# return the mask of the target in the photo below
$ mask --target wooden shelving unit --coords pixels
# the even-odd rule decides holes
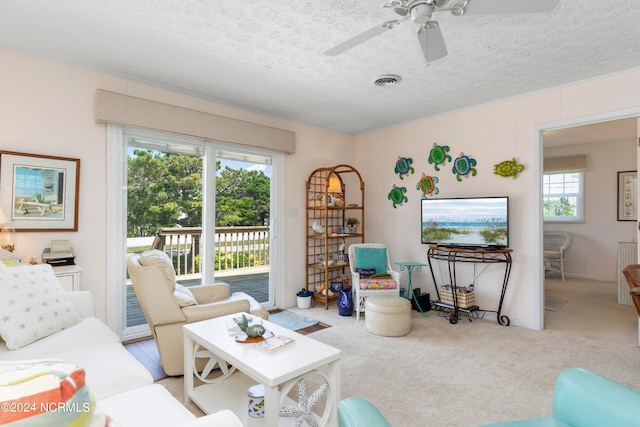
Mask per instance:
[[[306,289],[313,291],[315,300],[324,304],[326,310],[331,302],[337,300],[338,295],[330,289],[331,281],[339,276],[349,276],[349,265],[346,257],[348,246],[354,243],[363,243],[365,234],[364,209],[364,183],[358,171],[350,165],[341,164],[336,166],[319,168],[311,173],[306,184],[307,199],[306,210]],[[360,223],[356,231],[350,233],[346,222],[349,217],[357,218]],[[329,187],[333,180],[334,185],[339,182],[340,192],[334,191],[334,186]]]

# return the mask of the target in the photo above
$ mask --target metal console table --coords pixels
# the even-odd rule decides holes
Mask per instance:
[[[458,307],[457,301],[456,282],[456,262],[471,263],[505,263],[505,270],[500,298],[497,311],[491,310],[483,310],[481,311],[497,312],[497,321],[500,325],[509,326],[510,320],[508,316],[500,314],[501,312],[510,274],[512,264],[511,249],[472,249],[431,246],[428,251],[427,256],[429,266],[438,297],[438,301],[432,304],[436,306],[454,310],[449,318],[450,323],[454,324],[458,322],[458,312],[469,312],[480,310],[478,306],[467,308]],[[453,305],[441,302],[439,288],[436,281],[433,269],[432,260],[443,260],[447,261],[453,297]]]

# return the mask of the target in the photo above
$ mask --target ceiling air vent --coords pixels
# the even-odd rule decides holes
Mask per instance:
[[[393,86],[401,82],[402,78],[401,77],[397,75],[393,75],[389,74],[390,75],[383,75],[375,79],[374,81],[374,85],[383,87],[386,86]]]

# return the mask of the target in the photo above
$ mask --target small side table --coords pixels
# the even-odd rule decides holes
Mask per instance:
[[[423,266],[428,266],[428,264],[421,263],[417,262],[394,262],[394,264],[398,265],[401,271],[407,270],[408,276],[407,288],[408,295],[407,297],[410,301],[412,298],[415,302],[419,310],[425,317],[429,317],[428,313],[423,310],[417,298],[414,294],[412,290],[412,274],[415,267],[415,271],[421,271]]]
[[[80,275],[82,268],[76,265],[70,265],[68,266],[57,266],[53,267],[54,274],[58,279],[62,285],[65,291],[78,291],[81,289],[80,282]]]

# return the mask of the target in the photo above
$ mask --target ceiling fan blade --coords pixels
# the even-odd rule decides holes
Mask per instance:
[[[467,15],[505,14],[530,13],[539,13],[548,12],[552,10],[559,4],[560,0],[464,0],[453,6],[454,15],[457,6],[462,6],[463,10],[462,14]]]
[[[442,33],[439,26],[438,22],[434,21],[429,21],[420,27],[417,32],[417,36],[421,46],[425,59],[427,63],[443,58],[448,54]]]
[[[378,35],[399,25],[404,19],[400,20],[388,21],[364,32],[333,47],[324,52],[325,55],[332,56],[336,56],[361,44]]]

